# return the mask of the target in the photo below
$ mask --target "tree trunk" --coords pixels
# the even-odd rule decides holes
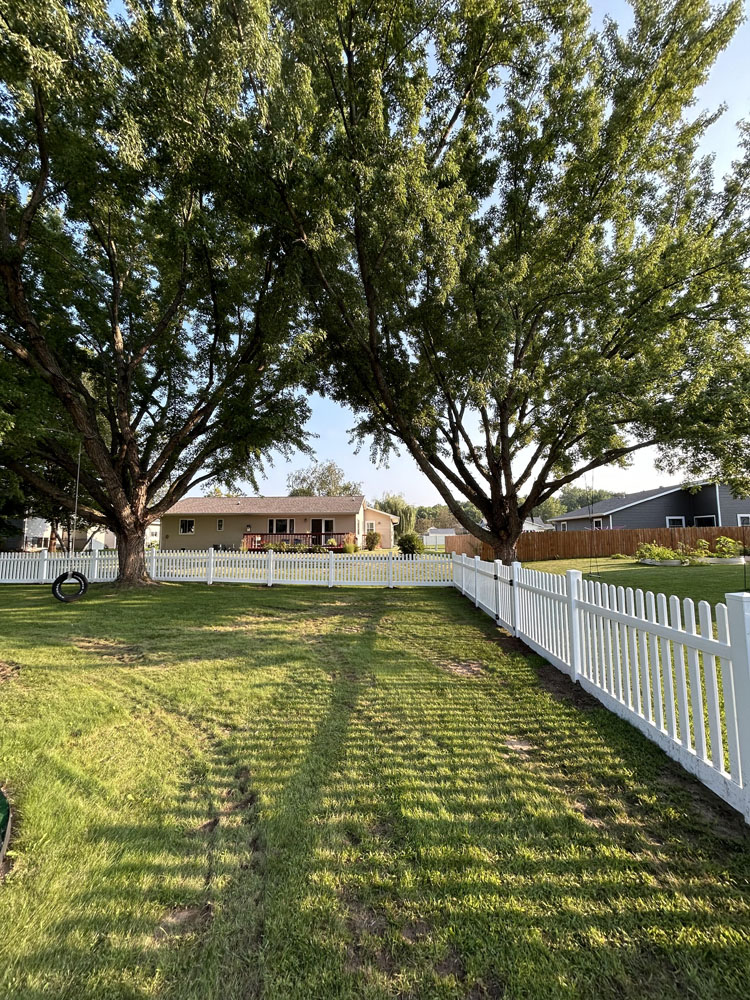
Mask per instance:
[[[117,531],[118,577],[116,581],[118,585],[127,587],[147,585],[153,583],[146,569],[145,550],[145,530],[127,533]]]
[[[517,559],[516,550],[516,546],[518,538],[512,540],[507,537],[496,538],[492,545],[494,553],[494,558],[502,561],[505,565],[509,565]]]

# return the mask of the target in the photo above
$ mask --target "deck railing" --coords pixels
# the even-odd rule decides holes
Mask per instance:
[[[355,541],[355,535],[350,532],[297,532],[275,533],[259,533],[251,532],[243,534],[242,548],[246,551],[263,551],[272,546],[303,550],[323,545],[326,549],[339,550],[348,541]]]

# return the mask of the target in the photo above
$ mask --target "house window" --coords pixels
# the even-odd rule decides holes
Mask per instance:
[[[568,526],[567,522],[560,522],[560,530],[562,531],[566,531],[568,530]]]
[[[737,514],[737,520],[738,526],[743,526],[750,527],[750,514]]]
[[[179,532],[181,534],[194,534],[195,530],[195,523],[194,519],[180,519]]]
[[[685,516],[671,516],[666,518],[666,526],[669,528],[680,528],[685,527]]]
[[[216,525],[217,531],[223,531],[224,529],[224,519],[222,518],[217,518],[217,523]]]
[[[280,534],[293,533],[295,529],[295,522],[293,518],[289,519],[285,518],[269,518],[268,522],[269,528],[269,534]]]
[[[694,527],[709,526],[716,526],[716,518],[714,514],[710,515],[694,516]]]
[[[596,530],[602,530],[602,519],[600,518],[596,518],[594,519],[593,520],[593,529]]]
[[[369,521],[367,522],[366,523],[366,532],[374,532],[375,530],[375,522],[373,521]]]

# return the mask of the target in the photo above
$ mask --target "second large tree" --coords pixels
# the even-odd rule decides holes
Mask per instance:
[[[275,103],[275,113],[295,135],[295,148],[276,160],[277,207],[305,269],[311,323],[321,331],[322,380],[328,392],[356,409],[359,431],[383,450],[404,444],[461,522],[510,560],[525,517],[562,486],[603,465],[624,461],[637,450],[658,444],[668,458],[725,456],[749,429],[740,400],[747,371],[747,164],[739,164],[724,184],[715,186],[710,164],[697,151],[712,118],[691,111],[694,95],[738,24],[740,3],[714,10],[703,0],[633,3],[634,27],[624,36],[611,24],[594,33],[586,4],[353,2],[343,5],[296,3],[284,24],[288,75],[295,80],[294,119],[287,92]],[[487,527],[477,526],[461,506],[468,500],[480,510]]]

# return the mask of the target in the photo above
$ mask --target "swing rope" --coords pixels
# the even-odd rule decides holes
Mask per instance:
[[[68,563],[68,575],[70,576],[73,571],[73,567],[75,539],[77,531],[77,517],[79,497],[80,472],[81,466],[82,442],[79,442],[75,495],[74,510],[71,536],[69,540]]]

